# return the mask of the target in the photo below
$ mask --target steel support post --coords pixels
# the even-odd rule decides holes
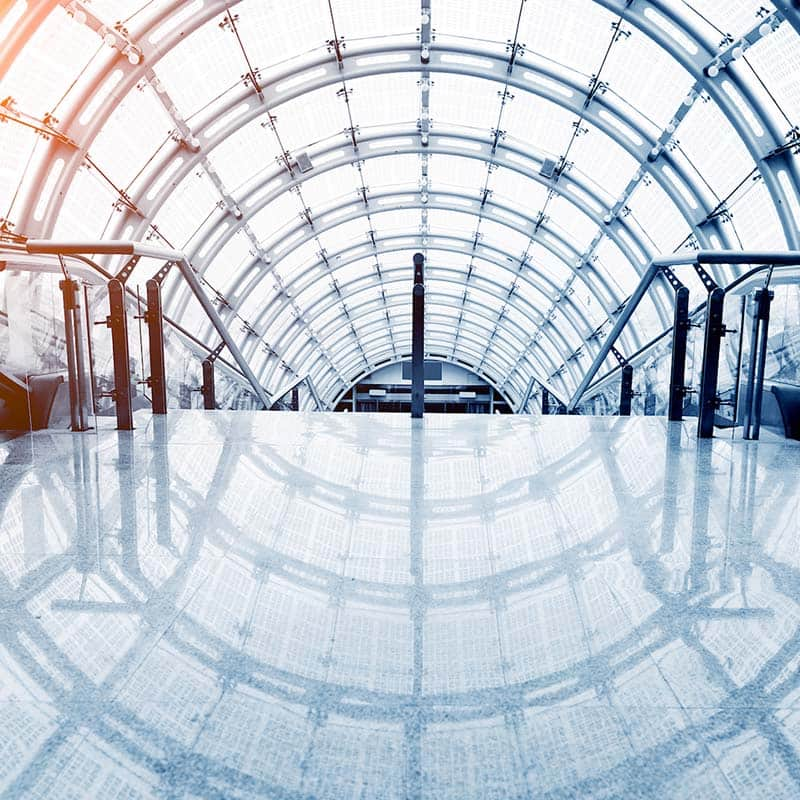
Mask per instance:
[[[691,326],[689,314],[689,290],[686,286],[676,290],[673,328],[668,415],[669,421],[681,421],[683,417],[683,404],[686,393],[685,378],[685,367],[687,351],[688,332]]]
[[[763,395],[763,385],[768,345],[768,334],[771,303],[775,293],[767,289],[762,289],[755,292],[756,312],[754,323],[754,330],[755,334],[751,346],[751,363],[752,387],[746,412],[749,417],[744,433],[744,438],[758,440],[760,435]]]
[[[633,367],[629,364],[622,366],[621,375],[620,400],[619,416],[631,416],[633,392]]]
[[[214,360],[207,358],[202,361],[202,369],[203,383],[201,390],[205,410],[216,410],[215,384],[215,371]]]
[[[550,397],[549,393],[547,389],[543,388],[542,393],[541,401],[542,415],[549,415],[550,411],[549,401]]]
[[[148,380],[152,398],[152,413],[157,414],[167,414],[167,387],[165,369],[164,332],[160,282],[154,279],[149,279],[146,283],[147,312],[145,318],[148,328],[150,371],[150,376]]]
[[[114,397],[116,408],[118,430],[133,430],[132,396],[125,288],[123,282],[115,278],[108,282],[110,313],[106,324],[111,329],[114,372]]]
[[[709,293],[706,312],[705,336],[699,398],[698,438],[713,438],[715,414],[719,404],[717,396],[717,387],[722,337],[726,334],[723,318],[725,293],[724,289],[717,287]]]
[[[422,418],[424,410],[424,301],[425,297],[424,280],[424,257],[420,252],[413,256],[414,272],[414,280],[412,304],[412,373],[411,414],[412,418]]]
[[[88,394],[84,365],[81,331],[81,321],[78,282],[71,279],[65,279],[59,282],[63,301],[70,409],[71,431],[84,431],[88,429],[86,409]]]

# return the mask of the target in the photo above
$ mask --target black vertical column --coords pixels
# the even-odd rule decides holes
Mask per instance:
[[[626,364],[622,367],[621,374],[620,403],[619,416],[631,416],[633,390],[633,368],[630,364]]]
[[[110,313],[107,324],[111,331],[114,369],[114,398],[116,407],[117,427],[121,430],[133,430],[132,398],[130,364],[127,324],[127,314],[124,282],[115,278],[108,282]]]
[[[751,347],[751,361],[755,361],[756,365],[754,380],[751,421],[752,419],[752,426],[746,438],[759,439],[761,423],[763,395],[763,386],[768,346],[768,335],[771,303],[774,297],[774,293],[767,289],[761,289],[754,294],[757,305],[756,317],[758,322],[757,327],[758,334]]]
[[[685,367],[687,351],[688,330],[690,326],[689,311],[689,289],[683,286],[676,290],[673,331],[668,417],[669,421],[681,421],[683,417],[683,403],[686,392],[685,381]]]
[[[152,396],[152,410],[154,414],[167,414],[167,395],[164,346],[163,319],[160,282],[154,279],[149,279],[146,283],[147,310],[146,319],[148,327],[150,374],[149,382]]]
[[[541,403],[542,411],[542,415],[549,415],[550,411],[550,402],[549,404],[550,397],[549,392],[546,388],[542,388]]]
[[[726,331],[723,321],[725,291],[719,287],[709,293],[707,305],[707,313],[699,399],[698,438],[713,438],[715,413],[718,406],[717,390],[721,341]]]
[[[205,410],[216,410],[215,387],[215,367],[213,358],[205,358],[202,363],[203,384],[201,388]]]
[[[414,280],[412,304],[412,373],[411,414],[412,418],[422,418],[424,409],[424,298],[425,294],[424,285],[424,257],[420,252],[413,256],[414,272]]]

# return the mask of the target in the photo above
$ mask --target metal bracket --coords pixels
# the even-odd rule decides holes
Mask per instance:
[[[679,289],[684,288],[684,284],[679,280],[675,274],[670,268],[666,267],[662,267],[662,273],[667,280],[675,291],[677,292]]]
[[[611,352],[617,360],[620,366],[624,367],[624,366],[628,365],[628,361],[626,357],[619,352],[616,348],[612,346],[611,348]]]
[[[709,293],[719,288],[718,284],[716,282],[709,274],[700,263],[695,263],[692,265],[700,278],[706,289]]]
[[[212,363],[216,361],[219,356],[226,346],[224,341],[218,344],[209,354],[204,360],[206,360]]]
[[[164,264],[153,277],[152,280],[156,281],[159,284],[161,284],[169,272],[171,268],[175,265],[175,261],[168,261],[164,263]]]
[[[124,285],[138,263],[141,257],[138,255],[133,255],[117,274],[115,277],[120,283]]]

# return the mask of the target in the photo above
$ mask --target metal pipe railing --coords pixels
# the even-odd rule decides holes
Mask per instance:
[[[29,239],[24,244],[25,251],[30,254],[73,255],[128,255],[152,258],[174,262],[205,312],[255,393],[265,408],[269,408],[270,402],[267,394],[259,382],[212,303],[204,291],[192,266],[183,252],[175,249],[156,246],[148,243],[123,240],[101,241],[62,241]]]
[[[568,413],[574,411],[586,391],[653,282],[662,269],[688,265],[753,264],[761,264],[765,265],[748,272],[747,277],[776,265],[787,266],[800,265],[800,251],[759,251],[699,250],[697,251],[684,251],[652,260],[642,276],[639,283],[625,305],[595,358],[577,388],[567,406]],[[744,276],[740,276],[725,289],[733,288]]]

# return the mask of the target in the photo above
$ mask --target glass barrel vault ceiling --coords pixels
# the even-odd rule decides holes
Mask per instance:
[[[771,3],[746,0],[596,0],[405,1],[296,0],[292,3],[144,0],[33,0],[13,3],[0,22],[2,124],[0,128],[0,210],[6,233],[31,237],[152,239],[185,250],[269,391],[308,373],[328,404],[375,366],[410,354],[410,262],[414,251],[427,255],[427,353],[467,364],[518,404],[533,376],[569,397],[650,257],[685,247],[780,249],[799,246],[800,9],[794,0]],[[670,290],[664,284],[638,313],[621,346],[629,355],[670,325]],[[165,285],[166,311],[214,345],[213,333],[183,285],[172,275]]]

